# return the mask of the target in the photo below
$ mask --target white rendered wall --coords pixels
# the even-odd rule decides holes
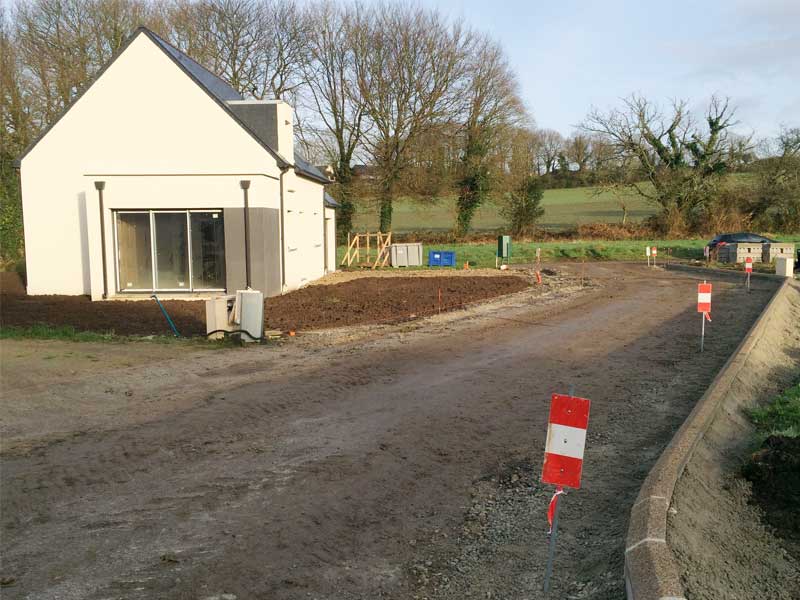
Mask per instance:
[[[327,254],[327,272],[334,272],[337,266],[336,245],[336,230],[335,209],[325,207],[324,211],[325,223],[327,230],[327,246],[326,250]]]
[[[284,176],[284,214],[286,283],[286,291],[296,289],[324,275],[324,222],[323,185],[296,175],[292,170]]]
[[[240,179],[251,179],[253,206],[279,206],[278,168],[274,158],[145,35],[140,33],[124,52],[21,162],[21,175],[29,294],[88,294],[97,289],[97,266],[100,260],[98,203],[93,181],[106,180],[107,243],[110,247],[110,208],[221,208],[241,200]],[[113,260],[109,260],[109,282],[113,281]]]

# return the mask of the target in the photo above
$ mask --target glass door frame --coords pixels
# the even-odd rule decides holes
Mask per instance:
[[[222,209],[212,208],[208,209],[113,209],[113,234],[116,269],[115,276],[117,293],[170,292],[190,293],[195,292],[224,292],[227,288],[196,288],[194,284],[191,218],[191,213],[215,213],[224,214]],[[130,213],[145,214],[149,215],[151,263],[151,288],[121,289],[120,284],[120,257],[118,233],[118,214],[130,214]],[[156,288],[157,270],[157,244],[155,224],[155,213],[186,214],[187,257],[189,274],[189,288]]]

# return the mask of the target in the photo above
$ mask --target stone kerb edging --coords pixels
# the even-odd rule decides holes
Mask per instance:
[[[728,392],[746,363],[749,355],[759,342],[777,305],[787,296],[792,280],[786,279],[776,292],[762,313],[671,440],[646,478],[631,511],[625,547],[625,581],[628,600],[686,600],[680,578],[680,570],[666,541],[667,517],[674,488],[695,448],[709,427]]]

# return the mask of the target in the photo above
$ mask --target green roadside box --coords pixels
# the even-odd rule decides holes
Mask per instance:
[[[497,249],[497,256],[500,258],[510,258],[511,248],[511,236],[507,235],[500,235],[497,240],[498,244]]]

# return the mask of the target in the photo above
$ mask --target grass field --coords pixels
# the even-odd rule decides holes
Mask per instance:
[[[658,261],[664,261],[669,256],[680,259],[703,259],[703,248],[709,240],[704,239],[662,240],[635,240],[613,241],[591,240],[540,242],[512,242],[511,263],[515,265],[534,262],[537,248],[541,248],[541,256],[543,261],[558,260],[603,260],[646,261],[645,248],[649,245],[658,247]],[[423,244],[423,260],[427,264],[428,251],[432,249],[456,252],[456,258],[459,269],[466,262],[470,262],[479,267],[495,267],[496,243]],[[791,242],[800,245],[800,235],[776,236],[780,241]],[[338,249],[338,262],[344,256],[345,248],[341,245]]]
[[[539,225],[552,229],[563,229],[578,224],[596,222],[621,222],[622,212],[618,201],[609,193],[596,194],[597,188],[567,188],[546,190],[543,199],[545,214]],[[392,231],[400,233],[415,231],[448,231],[453,229],[456,214],[455,205],[455,195],[431,200],[420,200],[404,197],[397,199],[394,204]],[[505,226],[506,222],[499,213],[499,206],[490,202],[479,209],[473,223],[474,230],[494,230]],[[376,231],[378,224],[378,210],[374,203],[366,202],[356,208],[355,227],[357,231]],[[629,220],[638,221],[655,213],[655,208],[641,197],[630,195],[627,199]]]

